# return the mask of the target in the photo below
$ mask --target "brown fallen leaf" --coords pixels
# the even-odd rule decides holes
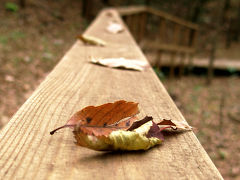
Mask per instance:
[[[148,67],[148,63],[147,62],[133,59],[126,59],[122,57],[120,58],[112,58],[100,59],[102,58],[97,59],[92,57],[91,62],[97,64],[98,64],[109,67],[114,68],[122,68],[134,70],[141,71],[145,70],[146,67]]]
[[[171,128],[175,129],[180,128],[187,130],[190,128],[187,124],[182,125],[178,121],[177,124],[170,120],[160,120],[155,122],[152,117],[147,116],[139,121],[135,114],[139,113],[138,107],[138,103],[128,102],[121,100],[113,103],[109,103],[98,106],[89,106],[74,114],[65,125],[54,130],[50,132],[51,135],[61,128],[70,127],[74,128],[73,134],[76,140],[76,144],[85,147],[96,150],[106,151],[113,150],[146,150],[158,144],[161,144],[163,140],[163,136],[161,132],[166,129]]]
[[[116,34],[122,32],[124,29],[122,25],[118,23],[114,22],[110,22],[106,29],[107,31],[113,34]]]
[[[161,120],[156,121],[155,119],[155,123],[160,126],[169,126],[167,127],[171,126],[173,130],[174,129],[183,130],[185,131],[186,130],[190,130],[194,129],[185,122],[181,121],[182,122],[172,120],[162,119],[163,120]]]
[[[50,133],[53,134],[58,130],[62,128],[69,127],[73,127],[78,126],[78,128],[88,134],[101,135],[106,135],[113,130],[120,129],[128,129],[137,118],[134,116],[139,113],[138,107],[138,103],[131,102],[127,102],[123,100],[121,100],[113,103],[109,103],[98,106],[89,106],[75,113],[64,126],[60,127]]]
[[[78,35],[80,36],[76,37],[86,44],[101,46],[106,46],[106,42],[98,38],[91,36],[83,34],[84,35]]]

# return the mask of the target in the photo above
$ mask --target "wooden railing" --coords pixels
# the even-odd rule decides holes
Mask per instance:
[[[189,131],[175,136],[167,136],[163,144],[145,152],[124,152],[108,153],[98,152],[80,147],[75,145],[73,135],[70,129],[65,129],[51,136],[50,131],[62,125],[71,117],[73,113],[89,105],[98,105],[122,99],[129,101],[139,102],[141,110],[140,116],[150,115],[156,118],[162,117],[169,118],[179,121],[186,121],[151,68],[141,72],[107,68],[89,63],[91,57],[107,58],[112,57],[122,57],[136,59],[148,62],[127,29],[120,33],[115,35],[106,32],[105,28],[111,20],[123,24],[119,14],[114,10],[103,10],[84,34],[100,38],[108,43],[105,47],[85,45],[78,40],[31,96],[16,113],[0,133],[0,179],[25,179],[96,179],[222,179],[220,174],[199,142],[193,132]]]
[[[179,76],[183,75],[183,69],[186,64],[185,59],[188,59],[188,66],[191,66],[192,59],[195,51],[195,47],[198,29],[198,26],[195,24],[171,15],[162,11],[153,9],[149,7],[143,6],[132,6],[128,7],[122,7],[117,9],[118,11],[125,21],[136,40],[141,45],[144,50],[153,50],[157,51],[157,66],[160,67],[162,66],[162,54],[168,53],[170,56],[170,62],[168,63],[170,66],[170,77],[174,77],[174,70],[176,66],[175,60],[177,55],[180,56],[179,69]],[[156,27],[160,27],[153,31],[149,30],[149,26],[153,28]]]

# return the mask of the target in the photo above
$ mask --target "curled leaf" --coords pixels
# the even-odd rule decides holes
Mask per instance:
[[[134,116],[139,113],[138,107],[138,103],[131,102],[127,102],[123,100],[121,100],[113,103],[109,103],[98,106],[89,106],[75,113],[68,121],[65,125],[56,129],[50,132],[53,134],[58,130],[62,128],[69,127],[73,127],[78,126],[80,130],[88,134],[101,135],[106,135],[110,132],[117,129],[126,129],[130,127],[134,121],[138,119]]]
[[[137,60],[131,59],[126,59],[122,57],[120,58],[108,58],[104,59],[98,58],[100,59],[92,58],[91,61],[93,63],[98,64],[109,67],[114,68],[122,68],[135,70],[139,71],[143,71],[147,66],[148,68],[148,63],[144,61]]]
[[[188,123],[181,121],[182,122],[178,121],[164,119],[162,120],[161,120],[157,122],[155,121],[157,124],[157,125],[162,126],[169,126],[173,129],[178,130],[184,130],[184,131],[188,130],[192,130],[192,127],[187,124]]]
[[[161,144],[163,140],[163,136],[158,134],[161,133],[159,128],[157,129],[152,130],[153,125],[154,121],[150,121],[146,123],[137,128],[132,131],[128,131],[122,130],[113,131],[106,137],[107,136],[102,136],[98,137],[90,135],[83,133],[77,128],[73,131],[76,141],[77,140],[76,144],[80,146],[86,147],[92,149],[100,151],[126,150],[146,150],[158,144]],[[158,133],[157,138],[155,135]],[[154,125],[158,127],[155,123]]]
[[[146,150],[158,144],[162,143],[164,139],[163,136],[162,131],[166,129],[170,129],[191,130],[191,126],[186,123],[163,119],[164,120],[153,120],[152,116],[147,116],[140,121],[136,116],[139,112],[138,107],[138,103],[123,101],[125,100],[121,100],[113,103],[109,103],[98,106],[90,106],[86,107],[79,111],[74,114],[65,125],[58,128],[50,132],[50,134],[54,134],[58,130],[62,128],[69,127],[74,128],[73,133],[76,140],[77,145],[100,151],[127,150]]]
[[[86,44],[101,46],[106,46],[106,42],[98,38],[91,36],[87,35],[83,34],[85,35],[79,35],[78,38],[79,39],[82,41]]]

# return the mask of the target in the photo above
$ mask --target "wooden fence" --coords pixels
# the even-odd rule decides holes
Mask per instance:
[[[162,117],[169,118],[179,121],[186,121],[151,68],[141,72],[107,68],[89,63],[91,57],[122,57],[137,59],[148,62],[131,35],[127,30],[115,35],[107,33],[105,29],[109,21],[113,21],[124,24],[116,10],[103,10],[86,31],[85,35],[97,36],[107,42],[106,47],[88,46],[78,40],[31,96],[16,113],[0,133],[0,179],[45,179],[167,179],[222,179],[221,175],[199,142],[194,133],[190,131],[173,136],[166,137],[165,143],[145,152],[124,152],[108,153],[98,152],[77,146],[73,143],[74,139],[71,130],[65,129],[52,136],[48,134],[53,129],[64,124],[75,112],[89,105],[97,105],[122,99],[129,101],[139,102],[141,111],[140,116],[150,115],[156,118]]]
[[[198,29],[198,25],[179,18],[171,15],[159,10],[156,10],[150,7],[142,6],[132,6],[128,7],[122,7],[117,9],[120,14],[123,18],[128,26],[131,32],[139,44],[141,44],[144,50],[153,50],[157,51],[157,67],[163,66],[161,61],[163,53],[166,54],[167,52],[170,56],[170,62],[168,63],[170,66],[170,77],[174,77],[174,70],[176,66],[179,66],[179,76],[183,75],[184,66],[186,65],[191,66],[193,56],[195,51],[195,47]],[[178,65],[175,60],[177,55],[181,57]],[[159,27],[155,30],[154,27]],[[188,62],[185,62],[187,58]]]

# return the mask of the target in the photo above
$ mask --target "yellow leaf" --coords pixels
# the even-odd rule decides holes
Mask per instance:
[[[91,36],[87,35],[83,34],[85,35],[79,35],[78,38],[84,42],[84,43],[94,45],[102,46],[106,46],[106,42],[98,38]]]
[[[102,136],[98,137],[96,136],[88,135],[78,130],[78,127],[75,128],[73,132],[77,141],[76,144],[81,146],[100,151],[104,151],[123,150],[146,150],[158,144],[161,144],[162,141],[163,140],[155,137],[151,137],[149,138],[145,135],[147,135],[153,123],[152,121],[149,121],[138,128],[132,131],[119,130],[111,132],[108,136]]]

